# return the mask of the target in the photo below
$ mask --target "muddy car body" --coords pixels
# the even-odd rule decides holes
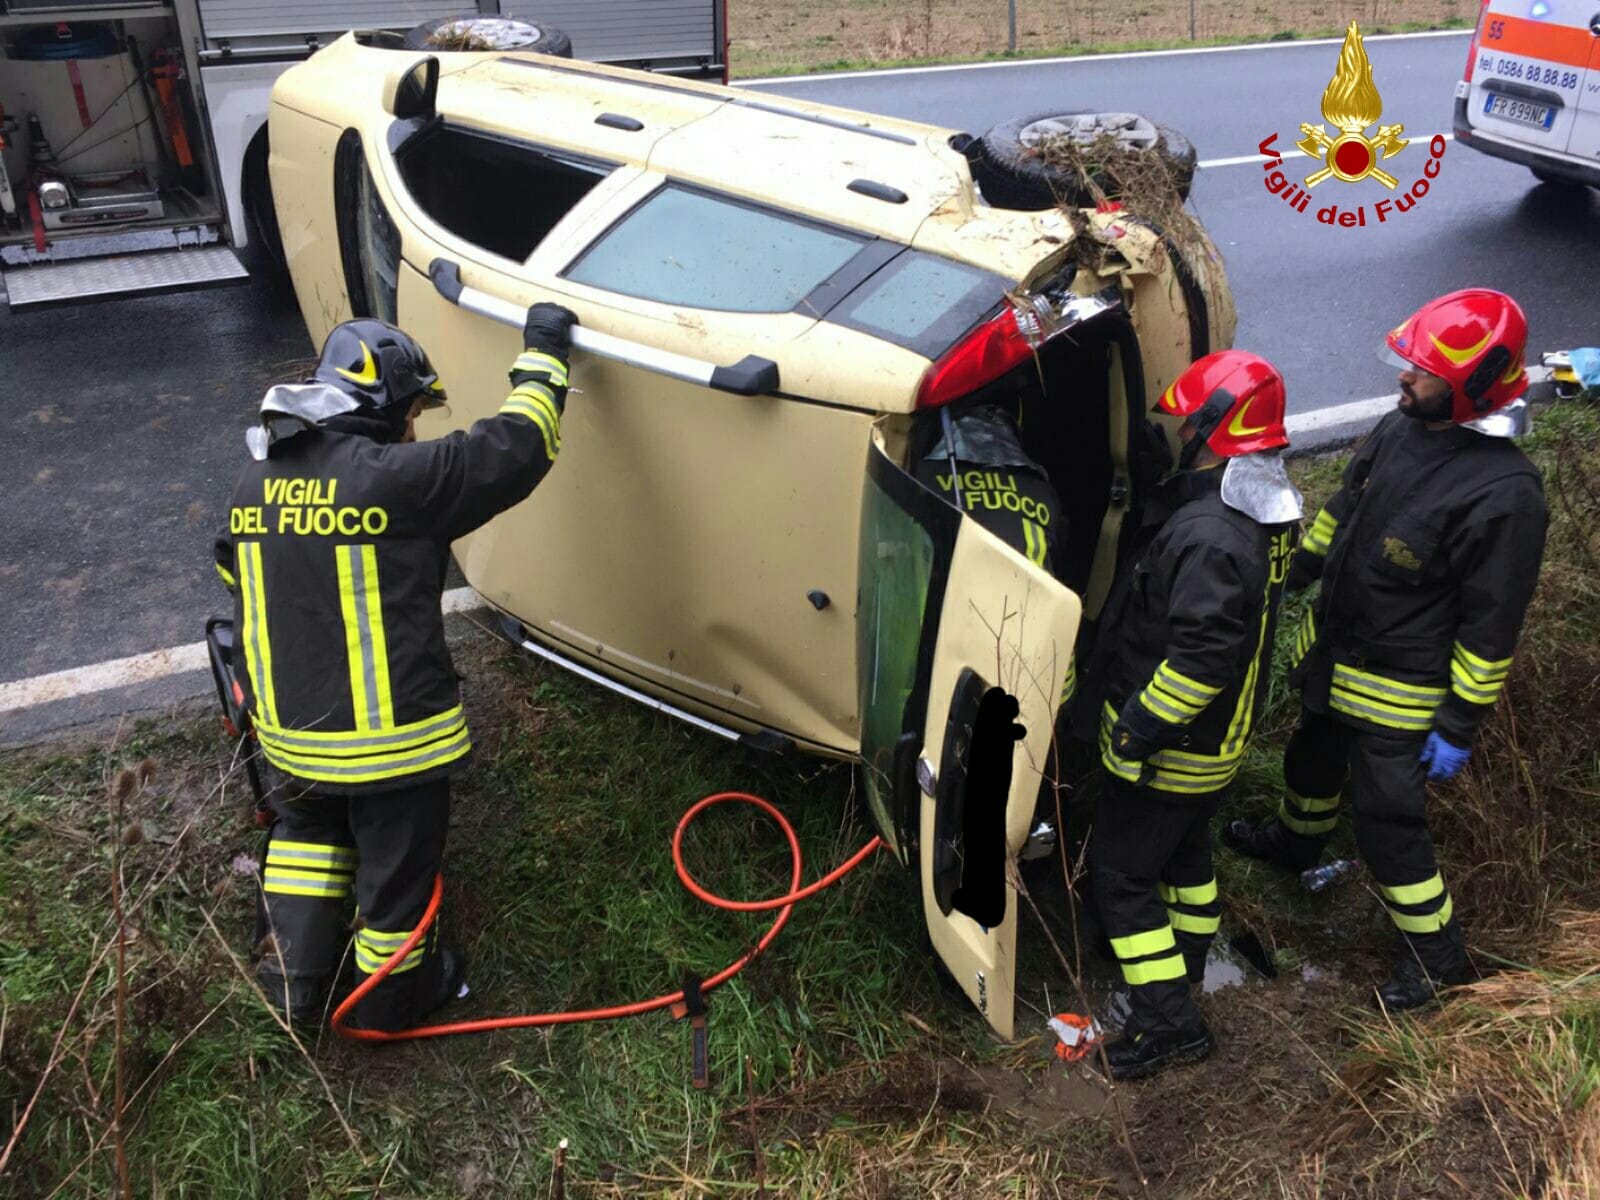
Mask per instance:
[[[516,313],[539,299],[568,304],[611,353],[575,352],[559,464],[533,497],[455,546],[468,582],[523,630],[527,646],[729,737],[864,762],[867,804],[893,851],[917,872],[932,944],[966,992],[1003,1035],[1012,1031],[1016,899],[1001,882],[1005,860],[1025,842],[1080,621],[1102,604],[1138,502],[1134,461],[1148,404],[1195,357],[1230,344],[1235,315],[1219,261],[1203,236],[1183,254],[1119,212],[1008,211],[982,203],[955,132],[723,87],[521,53],[419,54],[367,45],[355,34],[285,74],[273,94],[271,170],[286,254],[312,340],[356,314],[395,320],[426,345],[452,396],[447,416],[420,421],[419,436],[436,436],[497,410],[519,342]],[[916,480],[909,467],[947,416],[982,398],[1021,418],[1020,437],[1060,493],[1058,554],[1051,573]],[[1021,741],[992,718],[1005,694],[1018,700]]]

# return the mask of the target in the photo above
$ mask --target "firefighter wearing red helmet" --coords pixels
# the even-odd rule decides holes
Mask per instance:
[[[1490,289],[1471,289],[1440,296],[1387,335],[1384,358],[1401,366],[1399,408],[1381,421],[1349,464],[1340,490],[1316,518],[1297,553],[1289,585],[1292,591],[1321,579],[1321,596],[1308,608],[1291,655],[1291,682],[1302,689],[1303,717],[1284,754],[1285,793],[1277,816],[1258,826],[1236,820],[1224,839],[1249,855],[1301,870],[1315,863],[1335,826],[1341,798],[1351,804],[1357,843],[1400,935],[1399,958],[1376,996],[1391,1011],[1430,1002],[1440,986],[1464,982],[1469,971],[1463,935],[1437,864],[1425,820],[1425,783],[1454,777],[1468,759],[1475,731],[1501,695],[1541,563],[1548,515],[1538,472],[1511,439],[1526,431],[1525,316],[1513,300]]]
[[[1198,360],[1161,398],[1156,411],[1182,419],[1179,469],[1156,488],[1147,503],[1140,532],[1146,543],[1114,586],[1085,675],[1080,719],[1096,719],[1105,780],[1089,848],[1095,906],[1130,989],[1131,1010],[1124,1036],[1106,1048],[1111,1072],[1116,1078],[1136,1078],[1209,1053],[1213,1039],[1190,995],[1218,926],[1220,907],[1212,863],[1210,824],[1220,795],[1238,773],[1266,695],[1278,603],[1290,562],[1302,502],[1283,468],[1285,389],[1280,373],[1260,356],[1230,349]]]

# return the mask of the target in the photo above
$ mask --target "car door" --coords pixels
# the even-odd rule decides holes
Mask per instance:
[[[872,413],[769,395],[740,395],[577,350],[559,463],[532,502],[508,511],[455,547],[468,582],[560,653],[741,732],[779,734],[815,749],[850,755],[857,749],[852,626],[861,465]],[[883,245],[872,238],[675,182],[623,159],[625,129],[603,125],[582,151],[541,136],[545,102],[529,104],[521,91],[494,90],[498,104],[528,104],[521,137],[506,134],[516,115],[503,111],[488,120],[479,96],[458,79],[438,92],[439,127],[418,136],[482,142],[454,154],[391,144],[376,128],[364,139],[367,158],[400,237],[397,319],[429,349],[452,395],[450,416],[418,427],[430,437],[495,411],[506,391],[504,371],[520,345],[516,332],[457,305],[428,273],[435,260],[450,264],[466,287],[511,307],[549,299],[574,308],[586,329],[652,348],[726,364],[774,353],[817,323],[810,301],[818,290],[882,261]],[[554,196],[583,192],[540,238],[524,219]],[[432,154],[424,169],[408,170],[407,155]]]
[[[1584,81],[1592,49],[1588,25],[1597,8],[1595,0],[1543,0],[1531,6],[1523,0],[1491,0],[1481,18],[1467,114],[1474,128],[1493,138],[1558,152],[1567,152],[1579,124]]]
[[[922,485],[895,463],[894,430],[882,420],[873,429],[862,508],[858,663],[866,802],[892,850],[915,871],[931,946],[968,997],[1002,1037],[1013,1036],[1018,898],[1010,880],[1016,853],[1027,837],[1044,771],[1055,752],[1055,718],[1081,615],[1081,601],[1070,589]]]
[[[1588,22],[1589,42],[1589,54],[1586,73],[1581,88],[1577,115],[1572,136],[1568,146],[1568,153],[1586,159],[1592,163],[1600,163],[1600,0],[1594,0]]]

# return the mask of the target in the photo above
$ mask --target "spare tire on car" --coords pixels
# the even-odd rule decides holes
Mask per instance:
[[[1055,138],[1066,138],[1084,147],[1108,137],[1120,147],[1139,155],[1153,155],[1164,166],[1180,199],[1188,199],[1198,158],[1194,146],[1180,132],[1135,113],[1067,112],[1024,117],[995,127],[971,143],[966,151],[974,177],[987,201],[996,207],[1035,210],[1057,206],[1088,207],[1097,203],[1094,186],[1113,199],[1120,191],[1117,182],[1091,167],[1086,173],[1049,163],[1040,155],[1040,146]]]
[[[453,17],[431,20],[415,26],[405,36],[405,47],[411,50],[438,51],[525,51],[570,58],[574,55],[570,37],[559,29],[539,21],[485,15],[469,12]]]

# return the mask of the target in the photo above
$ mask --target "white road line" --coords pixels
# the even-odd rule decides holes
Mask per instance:
[[[133,685],[147,683],[178,674],[209,669],[207,648],[203,642],[163,649],[129,657],[0,684],[0,713],[33,708],[41,705]],[[446,615],[474,610],[484,605],[482,598],[468,586],[444,593],[442,607]]]
[[[1342,426],[1363,423],[1371,423],[1394,407],[1398,398],[1397,392],[1386,395],[1347,403],[1289,416],[1286,422],[1286,428],[1291,440]]]
[[[1320,39],[1293,40],[1147,51],[1136,51],[1040,58],[945,64],[918,67],[888,68],[832,72],[732,80],[732,86],[752,86],[803,82],[868,78],[978,70],[1090,63],[1130,59],[1149,59],[1173,56],[1201,55],[1343,44],[1343,37]],[[1471,28],[1369,36],[1364,38],[1365,44],[1394,40],[1466,36],[1472,34]]]
[[[1271,161],[1271,156],[1258,154],[1208,160],[1203,160],[1197,163],[1197,167],[1203,169],[1248,164],[1256,164]],[[1454,139],[1453,131],[1436,135],[1449,142]],[[1431,139],[1432,135],[1419,135],[1409,140],[1423,142]]]

